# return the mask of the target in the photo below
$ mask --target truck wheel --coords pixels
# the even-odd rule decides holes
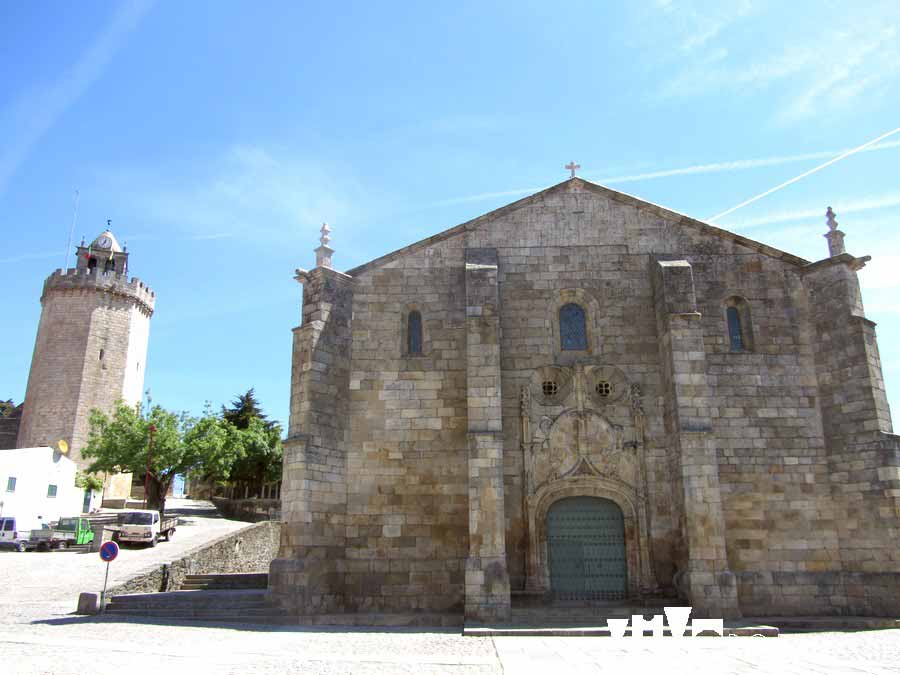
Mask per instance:
[[[68,546],[69,545],[67,541],[63,541],[58,544],[58,549],[63,550],[67,550]]]
[[[175,532],[175,528],[171,528],[173,529],[168,530],[166,536],[166,541],[171,541],[172,538]]]
[[[50,548],[48,544],[44,542],[43,542],[38,545],[37,550],[40,552],[47,552],[51,549]]]
[[[19,541],[21,542],[17,542],[15,549],[18,552],[25,552],[26,550],[26,545],[24,541]]]

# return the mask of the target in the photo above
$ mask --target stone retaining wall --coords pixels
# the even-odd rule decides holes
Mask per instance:
[[[192,574],[237,573],[251,573],[268,572],[269,564],[278,552],[281,530],[281,522],[262,522],[224,536],[189,551],[177,560],[152,567],[126,582],[108,590],[108,596],[128,594],[179,590],[186,576]]]

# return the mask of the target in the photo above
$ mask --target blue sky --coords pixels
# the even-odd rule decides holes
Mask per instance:
[[[900,125],[900,7],[899,3],[775,2],[444,2],[423,3],[159,2],[2,3],[0,16],[0,213],[5,251],[1,253],[0,398],[23,399],[37,325],[41,283],[63,261],[76,188],[80,195],[76,240],[99,233],[108,217],[131,253],[131,270],[157,290],[146,385],[160,405],[200,413],[206,399],[218,405],[253,386],[269,415],[287,421],[292,326],[299,324],[301,287],[291,278],[294,267],[312,267],[320,222],[330,222],[336,267],[344,270],[567,178],[562,165],[575,158],[584,177],[704,220]],[[899,133],[866,152],[859,153],[722,219],[716,224],[812,260],[826,257],[824,210],[834,207],[851,253],[874,258],[861,274],[868,317],[875,321],[895,420],[900,409],[900,138]]]

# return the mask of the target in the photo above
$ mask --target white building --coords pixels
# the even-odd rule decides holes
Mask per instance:
[[[61,517],[77,515],[83,512],[86,505],[90,509],[90,500],[85,500],[85,490],[75,486],[76,463],[51,447],[33,447],[27,448],[0,450],[0,516],[12,516],[32,522],[49,523],[57,520]]]

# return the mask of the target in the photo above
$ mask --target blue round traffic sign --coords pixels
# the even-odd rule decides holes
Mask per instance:
[[[99,553],[102,560],[108,562],[115,560],[119,552],[119,548],[116,542],[112,541],[107,541],[101,545]]]

